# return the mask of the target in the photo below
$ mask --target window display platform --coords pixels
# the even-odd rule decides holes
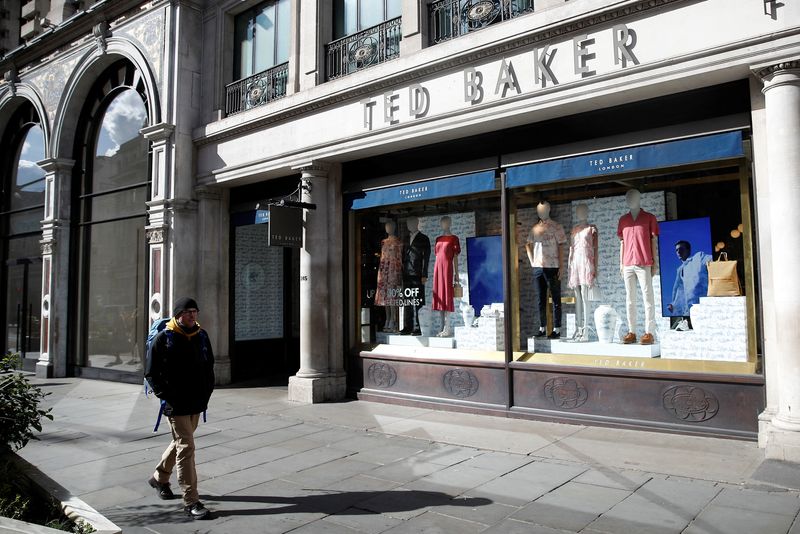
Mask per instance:
[[[452,349],[456,347],[456,340],[452,337],[446,337],[442,338],[438,337],[420,336],[380,333],[376,336],[379,343],[392,346],[405,347],[426,347]]]
[[[528,338],[528,348],[533,347],[535,353],[547,353],[572,355],[593,356],[631,357],[646,358],[658,358],[661,353],[660,345],[656,343],[649,345],[592,342],[570,342],[565,339],[553,340],[542,338]]]

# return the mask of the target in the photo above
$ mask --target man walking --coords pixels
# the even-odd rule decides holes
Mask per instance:
[[[149,483],[157,492],[161,499],[175,498],[168,483],[173,469],[177,464],[177,478],[183,493],[184,508],[187,514],[194,519],[204,519],[210,514],[200,501],[197,487],[194,434],[201,414],[206,410],[214,386],[213,355],[208,335],[197,323],[198,308],[196,301],[190,298],[181,298],[176,301],[173,311],[173,316],[164,329],[154,338],[148,355],[145,376],[154,393],[163,401],[163,413],[167,418],[172,432],[172,441],[163,454]]]

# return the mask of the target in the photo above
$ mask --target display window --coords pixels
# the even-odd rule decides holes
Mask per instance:
[[[511,236],[511,264],[513,349],[526,352],[520,362],[622,368],[744,374],[757,371],[749,169],[744,163],[742,140],[738,132],[731,137],[733,149],[724,161],[638,170],[634,160],[648,158],[639,148],[529,165],[527,169],[509,169]],[[693,148],[713,150],[717,137],[691,141]],[[659,154],[669,153],[673,146],[659,146]],[[574,165],[588,164],[588,172]]]
[[[401,356],[443,357],[505,361],[505,311],[503,297],[503,252],[501,197],[497,172],[490,171],[473,175],[420,182],[369,192],[354,202],[357,248],[360,252],[357,279],[360,321],[357,334],[362,350]]]
[[[591,367],[741,375],[759,372],[751,210],[751,177],[746,155],[747,142],[739,131],[522,164],[486,173],[361,191],[361,196],[351,197],[358,254],[356,280],[358,299],[356,338],[362,355],[407,356],[460,360],[489,360],[502,363]]]

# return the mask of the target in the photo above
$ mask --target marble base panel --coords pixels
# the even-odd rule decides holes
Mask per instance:
[[[608,356],[654,358],[659,357],[661,353],[660,344],[645,345],[633,344],[625,345],[620,343],[580,342],[567,341],[563,338],[559,340],[551,340],[544,338],[528,338],[529,352],[531,347],[535,348],[533,352],[593,356]]]
[[[504,351],[504,317],[478,317],[478,326],[455,327],[455,337],[457,349],[468,349],[498,351]]]

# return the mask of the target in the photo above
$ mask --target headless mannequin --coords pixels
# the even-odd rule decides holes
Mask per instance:
[[[573,340],[580,342],[585,342],[589,341],[588,325],[589,311],[589,294],[591,286],[585,284],[581,284],[575,287],[576,305],[576,331]],[[579,223],[573,228],[573,233],[577,230],[584,229],[588,224],[588,214],[589,210],[587,204],[579,204],[576,209],[576,215]],[[594,272],[597,273],[598,250],[597,230],[593,226],[595,235],[594,242]]]
[[[446,311],[440,311],[440,316],[443,326],[441,331],[437,335],[437,337],[452,337],[452,332],[449,317],[450,312]],[[442,217],[440,221],[441,233],[442,236],[448,236],[452,235],[451,230],[451,221],[450,217]],[[453,266],[453,286],[460,286],[458,266],[458,254],[454,254],[452,262]]]
[[[390,305],[391,306],[385,306],[386,318],[384,329],[385,332],[397,332],[399,327],[399,307]],[[396,226],[392,220],[385,223],[385,230],[387,234],[387,237],[391,237],[395,236]]]
[[[415,298],[419,299],[417,304],[404,306],[403,334],[421,335],[421,326],[419,320],[419,310],[424,306],[424,294],[431,248],[429,238],[420,232],[418,218],[413,216],[407,219],[406,224],[410,234],[408,244],[404,249],[403,272],[403,284],[405,289],[417,291]]]
[[[621,238],[619,256],[621,277],[625,280],[628,323],[629,333],[625,336],[624,343],[631,343],[635,341],[635,323],[635,307],[635,298],[633,284],[627,283],[625,272],[626,267],[647,268],[651,273],[644,279],[639,279],[639,284],[641,295],[645,304],[645,334],[642,339],[642,344],[653,344],[652,334],[655,326],[653,296],[652,276],[658,275],[658,238],[654,233],[650,238],[650,250],[653,260],[653,265],[643,265],[625,266],[624,261],[626,242]],[[629,213],[634,221],[642,214],[641,201],[641,193],[635,189],[631,189],[626,194],[626,205],[629,209]]]
[[[557,239],[557,259],[558,265],[555,269],[555,279],[548,279],[546,286],[538,284],[540,316],[540,326],[536,337],[544,337],[547,333],[544,325],[544,316],[542,309],[547,304],[541,304],[542,300],[546,301],[546,292],[549,287],[553,303],[553,320],[554,326],[549,338],[557,340],[560,336],[561,303],[560,288],[561,273],[559,268],[563,263],[563,248],[562,244],[566,239],[560,226],[555,223],[561,236]],[[537,214],[540,220],[532,229],[532,234],[536,236],[539,231],[545,232],[539,228],[546,226],[550,220],[551,204],[545,200],[537,204]],[[536,285],[536,272],[534,243],[529,239],[526,245],[526,251],[530,264],[534,269],[534,281]]]

